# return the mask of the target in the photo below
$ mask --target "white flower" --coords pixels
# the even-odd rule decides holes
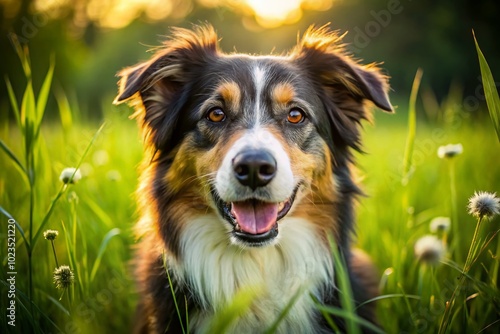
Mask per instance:
[[[463,148],[462,144],[449,144],[444,146],[440,146],[437,153],[439,158],[451,158],[462,153],[463,152]]]
[[[419,261],[424,262],[430,264],[437,264],[443,257],[445,253],[445,248],[443,244],[436,236],[432,235],[426,235],[417,240],[414,246],[415,255]]]
[[[469,200],[468,208],[470,214],[478,218],[482,219],[483,217],[487,218],[491,218],[495,215],[499,214],[500,210],[500,198],[496,197],[496,193],[491,193],[479,191],[480,192],[475,192],[473,196]]]
[[[70,167],[72,168],[65,168],[61,173],[59,178],[63,183],[68,184],[68,183],[73,184],[79,181],[82,177],[80,170]]]
[[[445,232],[449,231],[451,222],[449,217],[435,217],[430,223],[430,231],[433,233],[441,232]]]

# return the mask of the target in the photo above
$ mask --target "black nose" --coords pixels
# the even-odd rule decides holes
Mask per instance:
[[[258,187],[261,187],[266,185],[272,180],[276,173],[277,166],[276,161],[272,155],[268,151],[262,150],[247,150],[236,155],[236,156],[233,160],[233,165],[234,175],[242,185],[248,186],[254,190]]]

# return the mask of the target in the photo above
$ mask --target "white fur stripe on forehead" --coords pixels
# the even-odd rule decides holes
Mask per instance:
[[[253,69],[252,74],[254,82],[255,88],[256,97],[255,104],[255,114],[256,120],[254,124],[257,126],[260,124],[261,114],[263,112],[263,108],[261,105],[261,95],[263,91],[266,81],[266,72],[263,68],[256,65]]]

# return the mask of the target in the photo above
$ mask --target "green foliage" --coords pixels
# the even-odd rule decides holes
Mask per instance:
[[[13,132],[10,138],[0,139],[0,154],[8,158],[1,160],[2,175],[0,185],[3,189],[7,183],[9,189],[0,195],[0,213],[9,219],[15,220],[16,229],[22,239],[17,239],[15,269],[19,274],[16,278],[16,332],[44,332],[50,328],[62,331],[56,323],[62,323],[57,320],[53,321],[54,315],[62,311],[60,320],[67,322],[71,320],[77,306],[81,306],[96,290],[90,287],[92,280],[96,277],[106,250],[112,238],[120,233],[119,229],[111,229],[102,241],[94,261],[90,275],[88,264],[89,253],[93,254],[94,250],[87,251],[85,237],[85,231],[76,227],[82,223],[78,221],[75,202],[68,196],[65,204],[65,195],[75,179],[75,175],[94,145],[104,127],[100,127],[88,142],[80,136],[74,145],[78,144],[77,161],[70,163],[76,167],[68,179],[59,186],[52,183],[59,171],[53,168],[53,155],[48,153],[42,123],[50,93],[54,67],[52,60],[38,95],[33,90],[29,57],[27,51],[18,46],[17,50],[27,81],[20,107],[18,105],[16,95],[7,77],[6,83],[12,109],[15,115],[19,133]],[[74,284],[66,284],[63,293],[70,289],[68,303],[56,300],[48,291],[55,293],[52,283],[53,268],[50,261],[45,261],[40,248],[46,249],[49,243],[55,259],[65,259],[60,252],[58,257],[56,250],[64,246],[54,240],[39,246],[39,240],[46,226],[56,227],[59,219],[64,232],[71,271],[76,270],[78,294],[75,299]],[[70,207],[69,220],[71,224],[71,230],[66,230],[63,220],[65,215],[60,211]],[[55,148],[60,150],[56,156],[64,156],[66,140],[62,140]],[[1,274],[0,279],[3,285],[7,285],[7,274]],[[16,177],[26,181],[19,183],[14,187]],[[5,317],[1,322],[3,328],[7,328]],[[49,202],[50,194],[53,190],[55,194]],[[24,200],[16,200],[18,193]],[[2,238],[1,243],[4,248],[6,240]],[[51,171],[48,178],[46,170]],[[6,266],[7,257],[3,261]],[[24,160],[18,157],[24,155]],[[16,174],[11,167],[16,168]],[[65,113],[72,112],[66,109]],[[74,305],[77,300],[80,304]]]
[[[416,109],[416,103],[418,92],[420,85],[423,73],[424,72],[420,69],[416,72],[411,91],[408,112],[408,135],[406,141],[406,146],[404,155],[403,176],[402,184],[407,184],[411,176],[412,158],[416,133],[416,124],[417,120]]]
[[[379,268],[386,274],[381,282],[382,297],[393,294],[401,294],[405,297],[385,298],[378,300],[378,315],[386,333],[407,332],[437,333],[445,310],[445,302],[449,301],[458,283],[475,229],[474,218],[466,213],[467,199],[477,190],[498,191],[500,184],[500,161],[494,161],[484,156],[484,143],[490,143],[492,151],[500,150],[500,146],[493,133],[483,130],[487,124],[480,122],[464,122],[455,130],[445,124],[429,125],[421,122],[415,140],[414,164],[415,168],[411,182],[406,186],[401,185],[401,167],[403,163],[405,130],[403,126],[384,125],[383,119],[375,128],[369,128],[365,138],[367,155],[358,157],[365,173],[364,188],[370,197],[362,200],[359,212],[358,227],[358,242],[360,247],[369,252]],[[451,315],[450,333],[467,332],[478,332],[496,321],[500,303],[498,285],[498,272],[500,249],[498,237],[491,239],[498,229],[499,217],[487,223],[479,233],[484,249],[469,273],[463,285],[458,291],[458,299]],[[429,233],[429,222],[436,216],[452,216],[449,185],[449,162],[438,158],[436,153],[439,146],[449,143],[461,142],[464,146],[464,154],[455,157],[458,218],[452,223],[447,242],[447,252],[443,263],[432,268],[423,269],[424,265],[418,262],[413,253],[413,246],[418,238]],[[401,206],[401,199],[408,192],[408,206]],[[434,135],[444,130],[442,137]],[[497,329],[498,323],[491,327]]]
[[[355,334],[360,332],[359,323],[355,316],[355,306],[353,298],[353,294],[350,283],[349,276],[344,258],[342,254],[340,254],[336,244],[331,235],[329,238],[330,248],[332,252],[335,269],[336,282],[338,282],[339,296],[339,301],[342,309],[337,311],[343,312],[345,319],[347,332]]]
[[[484,56],[474,34],[474,39],[479,61],[481,72],[482,81],[489,112],[499,140],[500,142],[500,100],[494,79],[489,66]]]
[[[232,302],[221,310],[212,320],[208,328],[207,333],[227,333],[233,323],[237,322],[239,317],[249,310],[255,298],[258,298],[259,294],[259,287],[244,287],[236,293]]]

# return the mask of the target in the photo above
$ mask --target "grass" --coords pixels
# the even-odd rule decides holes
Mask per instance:
[[[28,79],[26,92],[21,96],[10,90],[11,99],[22,102],[11,107],[16,116],[15,122],[0,122],[0,138],[3,142],[0,164],[0,205],[3,209],[0,237],[2,255],[7,247],[7,215],[17,221],[16,268],[16,329],[8,326],[6,317],[0,317],[1,332],[128,332],[136,301],[129,262],[134,241],[131,229],[136,218],[134,196],[138,178],[137,167],[143,153],[136,124],[128,119],[129,110],[105,106],[105,127],[99,132],[100,124],[78,121],[62,91],[56,92],[61,119],[42,121],[53,67],[49,69],[46,82],[40,92],[34,92],[30,84],[29,62],[24,60],[23,68]],[[500,299],[499,287],[500,243],[495,235],[500,228],[500,218],[482,222],[477,237],[480,253],[464,273],[464,267],[477,222],[466,211],[468,199],[477,190],[496,192],[500,189],[500,162],[497,158],[500,146],[485,109],[474,116],[456,109],[455,118],[462,119],[461,124],[441,122],[415,122],[411,158],[405,145],[408,134],[404,110],[398,110],[396,116],[377,114],[377,126],[367,126],[364,139],[366,155],[358,155],[360,173],[367,196],[359,201],[357,245],[370,254],[381,273],[381,297],[377,298],[379,319],[387,333],[437,333],[441,326],[445,332],[494,332],[499,329]],[[421,237],[429,233],[429,222],[436,216],[454,217],[448,162],[436,157],[438,147],[449,143],[463,143],[464,153],[453,158],[457,210],[447,238],[447,254],[439,265],[427,266],[418,262],[413,253],[413,244]],[[74,270],[75,281],[62,297],[52,282],[55,265],[52,243],[39,237],[45,229],[59,230],[59,237],[53,242],[59,264],[69,265]],[[252,296],[242,290],[241,297],[215,319],[212,328],[223,331],[248,306]],[[364,325],[349,310],[354,308],[347,295],[342,300],[348,312],[319,305],[322,313],[345,317],[348,328],[355,332]],[[63,168],[81,165],[82,180],[73,185],[64,185],[58,178]],[[0,307],[5,311],[8,285],[6,271],[0,271]],[[444,317],[446,303],[454,298],[448,317]],[[7,256],[3,256],[2,265],[7,266]],[[344,289],[349,290],[348,282],[343,282]]]

